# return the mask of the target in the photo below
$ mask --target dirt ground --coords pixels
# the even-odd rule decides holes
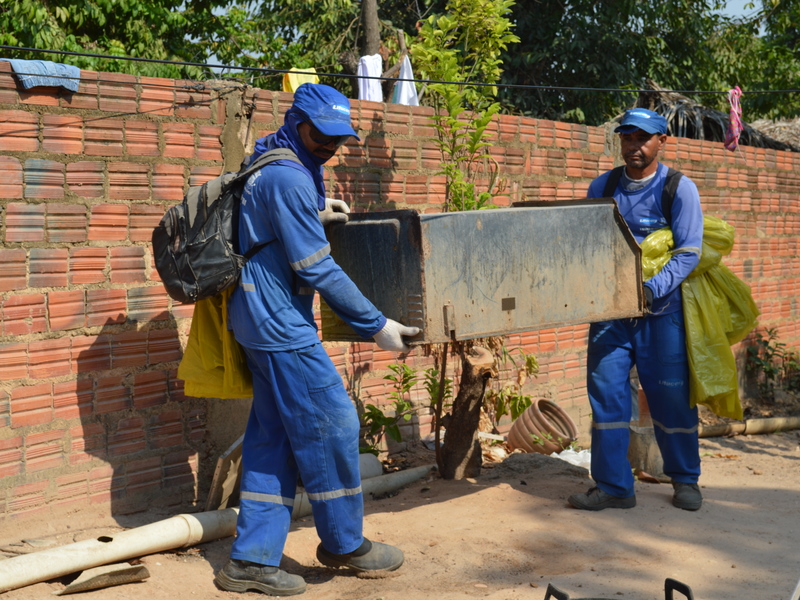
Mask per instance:
[[[283,568],[304,576],[309,586],[303,598],[319,600],[414,600],[480,598],[495,600],[543,600],[550,582],[575,598],[622,598],[652,600],[664,597],[664,581],[668,576],[689,585],[696,600],[789,600],[800,575],[800,430],[764,435],[701,439],[703,508],[693,513],[672,507],[670,484],[636,482],[637,505],[634,509],[585,512],[569,508],[566,496],[587,489],[591,483],[586,470],[550,456],[516,453],[499,463],[487,463],[480,478],[445,482],[434,474],[382,499],[366,499],[365,534],[372,539],[394,544],[405,550],[406,562],[400,570],[383,579],[365,579],[323,568],[313,556],[318,540],[310,517],[297,521],[288,539]],[[227,559],[231,537],[186,550],[145,556],[141,560],[151,575],[146,581],[81,593],[82,600],[167,600],[197,598],[228,600],[265,597],[259,593],[237,594],[217,590],[212,577]],[[0,550],[6,557],[52,540],[69,543],[168,518],[169,514],[146,513],[117,520],[88,513],[27,525],[25,532],[8,526],[0,533]],[[63,588],[67,578],[33,585],[1,594],[2,600],[40,600]],[[433,453],[420,447],[407,459],[410,464],[433,463]]]

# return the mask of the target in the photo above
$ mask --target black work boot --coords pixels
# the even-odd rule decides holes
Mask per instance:
[[[328,567],[342,567],[357,571],[392,571],[397,569],[404,563],[404,556],[401,550],[392,546],[377,542],[371,542],[365,538],[360,547],[351,553],[343,554],[335,554],[328,551],[320,544],[317,548],[316,555],[319,562]]]
[[[289,596],[303,593],[306,589],[306,584],[303,578],[297,575],[290,574],[276,567],[257,564],[252,562],[235,559],[230,559],[226,565],[216,574],[215,581],[219,587],[226,591],[239,592],[245,592],[249,590],[256,590],[273,596]]]
[[[673,482],[674,493],[672,501],[673,505],[684,510],[695,511],[700,509],[702,505],[702,496],[697,483],[691,483]]]
[[[583,510],[597,511],[609,508],[633,508],[636,504],[636,500],[635,495],[629,497],[623,498],[613,496],[605,492],[598,487],[593,487],[588,492],[569,496],[568,500],[569,504],[575,508]]]

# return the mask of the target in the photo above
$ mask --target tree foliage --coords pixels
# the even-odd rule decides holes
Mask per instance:
[[[0,0],[0,44],[30,48],[176,61],[206,62],[202,48],[189,37],[197,30],[197,25],[212,8],[208,0],[184,3],[180,0],[48,0]],[[14,51],[3,51],[5,58],[42,59],[71,64],[81,68],[153,76],[198,78],[204,76],[201,68],[100,58]]]
[[[513,16],[522,42],[503,55],[504,69],[503,83],[568,88],[637,89],[649,78],[670,90],[727,90],[737,84],[744,89],[790,89],[796,87],[798,64],[789,44],[799,22],[797,3],[786,0],[763,0],[764,7],[753,18],[734,20],[719,14],[725,0],[666,0],[662,2],[643,2],[636,0],[522,0],[514,7]],[[529,90],[505,88],[499,97],[509,109],[537,117],[600,124],[635,102],[636,93],[546,89]],[[747,96],[743,104],[759,116],[787,114],[786,99],[766,96]],[[713,108],[725,109],[725,94],[696,96],[697,101]],[[766,35],[758,37],[761,25],[766,25]]]

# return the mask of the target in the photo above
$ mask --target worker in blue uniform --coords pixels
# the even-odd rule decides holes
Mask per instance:
[[[302,577],[279,569],[288,532],[299,474],[311,504],[320,541],[316,556],[323,565],[360,571],[393,570],[401,566],[404,554],[397,548],[363,538],[363,497],[360,483],[357,412],[333,364],[320,342],[312,308],[315,289],[338,315],[365,339],[372,338],[384,350],[408,352],[404,336],[416,336],[420,330],[388,319],[366,299],[331,257],[323,221],[346,219],[346,204],[326,199],[322,167],[349,138],[360,139],[351,125],[349,100],[330,86],[307,83],[298,87],[282,128],[257,142],[253,158],[278,147],[292,149],[301,163],[283,159],[269,164],[248,178],[242,196],[239,221],[240,252],[267,242],[243,268],[239,285],[230,300],[229,321],[238,342],[243,346],[253,378],[253,403],[243,442],[239,516],[230,561],[217,573],[216,582],[224,590],[240,592],[254,590],[273,595],[301,594],[307,587]]]
[[[663,459],[664,471],[672,480],[674,505],[685,510],[698,510],[702,504],[702,496],[697,483],[700,473],[697,409],[689,405],[689,372],[680,284],[698,264],[702,245],[703,219],[698,191],[694,183],[684,176],[679,179],[670,210],[662,204],[662,193],[669,168],[656,159],[667,141],[667,121],[651,110],[636,108],[626,112],[615,132],[619,133],[625,167],[613,195],[628,226],[639,243],[650,233],[667,226],[672,229],[675,248],[670,259],[660,272],[644,284],[646,316],[594,323],[589,328],[587,371],[587,389],[592,411],[591,475],[596,485],[587,492],[569,496],[569,504],[581,510],[635,507],[634,479],[627,455],[632,408],[630,370],[635,365],[653,420],[656,439]],[[590,184],[587,196],[591,198],[603,197],[611,172],[606,172]]]

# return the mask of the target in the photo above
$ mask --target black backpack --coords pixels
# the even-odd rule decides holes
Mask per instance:
[[[661,198],[662,212],[666,219],[669,227],[671,227],[671,210],[674,198],[678,185],[683,174],[676,170],[669,168],[666,176]],[[603,197],[612,197],[615,191],[626,165],[622,165],[613,169],[610,173],[603,192]]]
[[[237,172],[225,173],[201,185],[190,187],[181,203],[169,209],[153,232],[152,243],[156,268],[169,295],[175,300],[187,304],[216,295],[237,282],[241,270],[246,262],[267,244],[256,245],[243,255],[238,253],[237,235],[240,198],[247,178],[265,165],[278,160],[291,160],[300,163],[295,153],[288,149],[275,149],[260,156],[253,163]]]

